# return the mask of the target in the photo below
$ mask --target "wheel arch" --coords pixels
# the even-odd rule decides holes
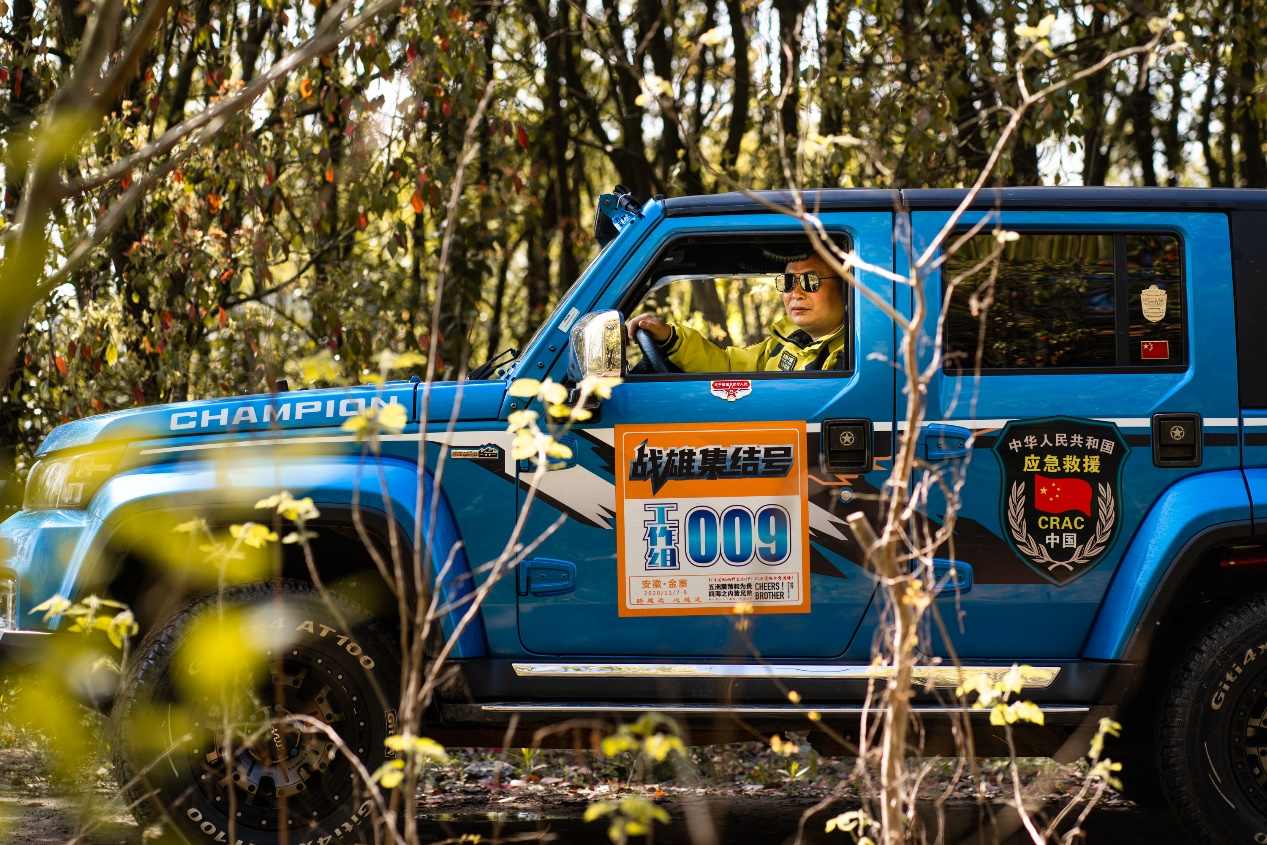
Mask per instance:
[[[371,456],[325,457],[319,460],[283,460],[233,468],[194,462],[150,466],[115,478],[93,500],[93,514],[100,526],[90,550],[68,567],[67,580],[77,593],[95,589],[132,603],[170,576],[138,540],[146,535],[128,527],[161,514],[165,524],[200,517],[216,528],[247,521],[270,524],[272,515],[253,506],[259,499],[285,489],[297,497],[311,496],[322,515],[312,523],[314,557],[320,577],[327,584],[352,579],[365,589],[356,598],[395,617],[396,604],[362,541],[362,533],[376,545],[390,568],[393,532],[404,573],[413,572],[415,519],[420,518],[424,568],[439,591],[439,606],[449,609],[441,616],[442,632],[447,638],[456,630],[476,586],[452,511],[429,471],[419,485],[415,463]],[[477,613],[458,637],[452,656],[478,657],[487,651],[482,619]],[[300,545],[278,545],[281,577],[312,581]],[[419,487],[423,493],[422,508],[415,507]],[[413,595],[417,586],[410,583],[407,590]]]

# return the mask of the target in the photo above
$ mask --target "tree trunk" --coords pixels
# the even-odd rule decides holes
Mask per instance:
[[[783,139],[782,155],[786,164],[795,176],[797,171],[796,164],[799,136],[800,87],[799,71],[802,46],[801,34],[805,4],[804,0],[775,0],[774,5],[779,17],[780,61],[780,93],[779,118]]]
[[[1240,64],[1239,90],[1245,93],[1241,103],[1239,129],[1242,158],[1242,184],[1247,187],[1262,188],[1267,187],[1267,156],[1264,152],[1264,138],[1263,125],[1258,116],[1257,102],[1263,94],[1257,87],[1260,64],[1259,38],[1263,31],[1264,21],[1257,19],[1252,9],[1243,12],[1247,19],[1241,30],[1246,35],[1242,43],[1244,51]],[[1266,71],[1263,78],[1267,79]]]
[[[733,172],[741,146],[743,137],[748,127],[751,92],[751,72],[749,58],[749,40],[747,24],[741,0],[726,0],[726,7],[732,33],[734,54],[734,71],[731,110],[721,157],[721,168],[729,173]]]
[[[1128,100],[1127,107],[1130,114],[1132,146],[1140,167],[1143,185],[1153,187],[1158,185],[1154,159],[1155,148],[1152,127],[1152,111],[1154,102],[1148,65],[1149,55],[1140,55],[1136,63],[1138,77],[1133,90]]]

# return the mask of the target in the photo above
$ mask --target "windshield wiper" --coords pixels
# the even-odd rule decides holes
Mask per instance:
[[[512,360],[518,355],[518,349],[511,347],[497,354],[483,364],[471,371],[468,375],[468,380],[480,380],[488,378],[503,359],[508,358]]]

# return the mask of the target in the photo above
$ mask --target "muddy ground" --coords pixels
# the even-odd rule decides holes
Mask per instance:
[[[589,803],[633,794],[649,798],[670,812],[672,823],[656,826],[653,843],[791,843],[799,830],[805,843],[851,843],[848,834],[824,832],[825,820],[858,804],[847,791],[827,807],[817,807],[846,779],[852,760],[818,757],[809,751],[784,758],[755,742],[708,749],[691,749],[691,774],[655,780],[657,769],[631,784],[628,770],[589,752],[500,753],[453,750],[450,765],[435,769],[421,802],[425,842],[452,841],[465,834],[478,834],[481,842],[531,839],[569,843],[608,843],[605,822],[584,822],[582,816]],[[8,843],[58,843],[74,841],[91,845],[139,845],[146,840],[123,806],[108,768],[92,760],[70,777],[56,773],[51,750],[28,744],[0,750],[0,841]],[[945,802],[946,843],[1028,842],[1006,800],[1006,782],[999,764],[987,763],[978,781],[966,782]],[[1181,838],[1166,815],[1138,808],[1110,791],[1086,822],[1087,841],[1120,843],[1169,842]],[[1024,760],[1026,782],[1039,784],[1027,798],[1037,816],[1051,815],[1077,787],[1083,768]],[[940,790],[950,770],[948,762],[935,765],[929,777],[929,796]],[[989,799],[983,806],[971,798],[979,787]],[[932,820],[936,807],[931,797],[924,808]]]

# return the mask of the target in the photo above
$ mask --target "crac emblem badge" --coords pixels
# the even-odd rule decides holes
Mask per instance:
[[[1111,547],[1121,525],[1120,474],[1129,448],[1114,424],[1060,417],[1010,422],[993,446],[1002,468],[1002,529],[1013,547],[1026,563],[1058,586],[1067,584],[1091,568]]]

